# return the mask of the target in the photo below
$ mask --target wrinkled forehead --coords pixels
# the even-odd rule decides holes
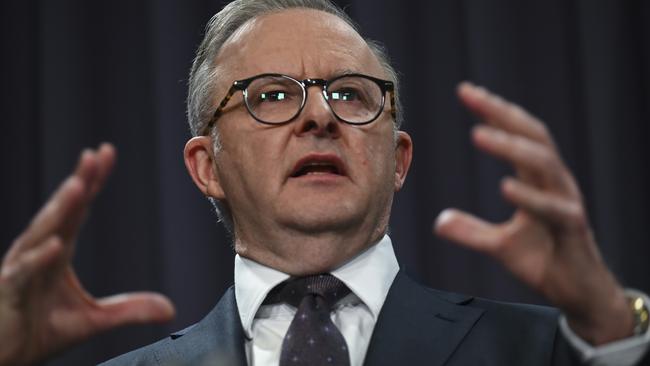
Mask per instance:
[[[319,78],[330,78],[345,72],[358,72],[381,78],[386,78],[385,72],[363,38],[349,25],[335,15],[312,9],[297,8],[265,14],[250,20],[237,30],[225,43],[216,59],[216,65],[227,80],[219,80],[227,84],[235,80],[269,72],[286,74],[298,78],[314,77]]]

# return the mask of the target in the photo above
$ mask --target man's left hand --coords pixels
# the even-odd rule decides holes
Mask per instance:
[[[572,329],[585,340],[596,346],[632,335],[633,319],[623,290],[602,260],[591,229],[578,185],[562,160],[556,146],[545,125],[520,107],[470,83],[462,83],[457,90],[461,101],[484,121],[472,130],[473,143],[481,150],[512,164],[516,172],[516,177],[504,177],[501,186],[502,195],[517,208],[510,219],[502,223],[490,223],[464,212],[454,209],[448,209],[442,212],[436,221],[435,230],[440,236],[495,257],[518,278],[544,296],[552,303],[563,310]]]

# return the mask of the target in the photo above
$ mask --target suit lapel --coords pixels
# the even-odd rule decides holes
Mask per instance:
[[[403,273],[399,272],[392,285],[377,321],[366,356],[365,365],[371,366],[394,365],[443,365],[482,314],[484,310],[463,306],[471,298],[440,293],[426,288],[415,283]],[[234,289],[230,288],[211,312],[197,324],[180,332],[173,334],[167,347],[158,350],[156,358],[165,364],[182,365],[205,365],[246,366],[243,331],[235,300]]]
[[[243,331],[235,300],[234,290],[231,286],[215,307],[205,318],[195,325],[180,332],[172,334],[171,338],[170,347],[161,351],[158,357],[163,360],[179,360],[181,365],[201,365],[246,366]],[[178,364],[172,361],[168,364]]]
[[[415,283],[403,273],[399,272],[392,285],[377,321],[366,356],[365,365],[371,366],[382,365],[443,365],[482,314],[484,310],[462,306],[466,302],[472,298],[452,295],[443,297],[440,293],[426,288]]]

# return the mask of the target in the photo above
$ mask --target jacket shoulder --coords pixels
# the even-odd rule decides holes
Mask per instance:
[[[134,365],[160,365],[162,364],[156,354],[160,350],[166,349],[170,347],[171,336],[168,337],[156,342],[126,353],[100,364],[102,366]]]
[[[184,365],[245,365],[244,339],[243,332],[232,286],[224,295],[211,312],[198,323],[173,334],[155,343],[135,350],[110,360],[103,364],[108,366],[127,365],[171,365],[175,366]]]

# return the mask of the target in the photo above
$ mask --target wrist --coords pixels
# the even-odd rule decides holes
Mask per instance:
[[[600,345],[629,337],[634,335],[635,321],[634,314],[628,297],[622,288],[617,286],[608,296],[599,298],[589,298],[589,306],[582,307],[582,312],[571,314],[567,314],[567,321],[576,334],[586,341],[595,346]]]

